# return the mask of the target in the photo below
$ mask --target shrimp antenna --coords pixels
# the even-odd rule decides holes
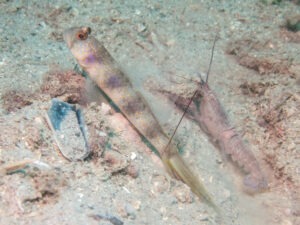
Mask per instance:
[[[198,89],[196,89],[193,94],[193,96],[192,96],[184,110],[184,111],[178,123],[167,144],[165,148],[166,149],[168,148],[174,137],[182,121],[195,97],[198,93]],[[214,39],[210,61],[210,62],[209,66],[205,83],[209,82],[208,81],[208,76],[210,72],[213,59],[213,55],[216,41],[217,41],[217,34]]]
[[[176,133],[183,119],[186,114],[188,109],[194,98],[197,94],[198,92],[198,88],[194,93],[189,102],[185,108],[185,109],[174,131],[168,142],[168,143],[165,148],[166,149],[168,148]]]
[[[217,39],[217,33],[214,39],[213,46],[211,52],[211,56],[209,65],[206,78],[205,83],[209,82],[208,81],[209,74],[211,69],[212,61],[213,63],[214,50]]]

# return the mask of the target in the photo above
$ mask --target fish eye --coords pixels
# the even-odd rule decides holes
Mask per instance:
[[[76,35],[78,40],[85,40],[89,37],[88,36],[91,32],[91,28],[89,27],[85,27],[83,28],[79,31],[78,31]]]
[[[86,40],[88,36],[87,33],[80,31],[77,33],[77,38],[80,40]]]

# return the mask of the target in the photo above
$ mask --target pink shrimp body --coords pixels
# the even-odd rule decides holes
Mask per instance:
[[[262,172],[258,163],[252,151],[246,146],[241,138],[235,130],[230,124],[228,118],[216,96],[206,83],[202,83],[204,84],[200,84],[199,92],[201,97],[199,110],[198,111],[194,118],[199,124],[202,129],[206,132],[219,147],[223,151],[231,156],[232,160],[244,169],[247,174],[244,180],[244,184],[248,191],[253,192],[257,192],[266,189],[268,185],[265,177]]]

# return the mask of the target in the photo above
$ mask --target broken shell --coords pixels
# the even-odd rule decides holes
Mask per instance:
[[[90,153],[90,149],[88,145],[86,127],[84,121],[83,115],[81,111],[78,106],[67,103],[54,98],[52,100],[52,104],[51,108],[47,111],[46,118],[48,123],[52,131],[57,145],[60,151],[64,157],[71,161],[84,160]]]
[[[163,193],[169,190],[170,188],[170,183],[168,179],[164,176],[163,175],[155,174],[156,175],[152,175],[150,182],[152,187],[151,189],[151,193],[153,193],[155,195]]]

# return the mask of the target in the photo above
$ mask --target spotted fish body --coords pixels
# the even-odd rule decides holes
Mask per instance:
[[[168,172],[172,175],[186,183],[196,195],[202,198],[214,206],[208,193],[195,175],[190,170],[179,154],[175,146],[171,145],[167,148],[166,147],[169,140],[168,136],[164,133],[162,129],[150,108],[140,94],[133,89],[132,85],[127,77],[119,68],[115,61],[99,41],[90,35],[91,30],[87,27],[74,27],[65,31],[63,35],[66,42],[73,55],[84,70],[88,73],[90,77],[98,86],[117,106],[125,117],[141,135],[145,137],[155,148],[158,152]]]

